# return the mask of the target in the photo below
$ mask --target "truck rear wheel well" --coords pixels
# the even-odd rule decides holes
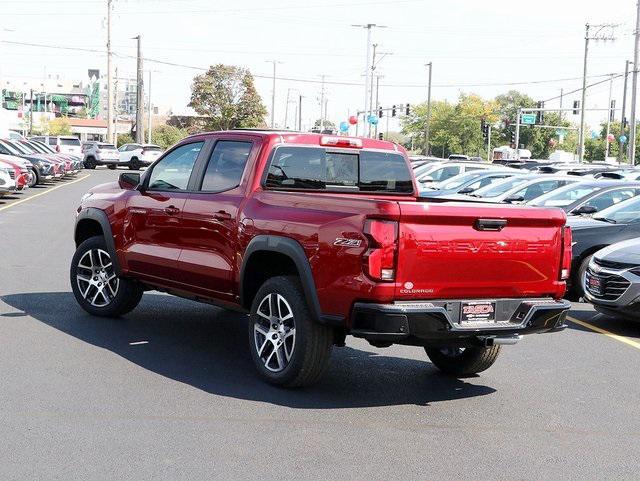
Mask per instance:
[[[300,276],[295,263],[289,256],[281,253],[270,251],[258,251],[252,253],[246,263],[244,274],[244,281],[242,285],[242,304],[244,308],[250,309],[254,298],[261,286],[270,278],[285,275],[291,275]]]
[[[76,227],[75,234],[75,242],[77,247],[83,242],[89,238],[96,236],[104,236],[104,233],[102,227],[98,221],[91,219],[83,219],[78,222]]]

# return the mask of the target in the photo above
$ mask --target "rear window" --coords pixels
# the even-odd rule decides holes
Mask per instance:
[[[162,151],[162,149],[160,147],[156,146],[143,146],[143,150],[148,151]]]
[[[280,147],[274,151],[269,167],[265,184],[267,188],[324,190],[339,189],[368,192],[413,193],[412,177],[403,156],[393,153],[367,151],[337,152],[328,151],[324,148],[308,147]]]
[[[116,150],[116,149],[115,145],[111,144],[98,144],[98,146],[97,147],[102,150]]]
[[[60,143],[61,145],[70,146],[80,146],[80,140],[76,138],[60,138]]]

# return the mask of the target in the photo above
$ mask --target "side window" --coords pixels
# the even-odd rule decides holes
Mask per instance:
[[[48,140],[48,144],[51,145],[57,145],[57,138],[53,137],[49,137]]]
[[[131,144],[133,145],[129,145],[126,150],[129,151],[134,151],[138,149],[138,147],[139,146]]]
[[[628,199],[635,196],[633,188],[628,190],[617,190],[606,192],[599,196],[596,196],[588,201],[587,204],[595,207],[599,210],[602,210],[613,205]]]
[[[155,165],[149,179],[148,189],[165,191],[172,190],[186,190],[196,160],[203,146],[204,142],[196,142],[180,146],[171,152]]]
[[[441,182],[446,180],[459,174],[461,170],[459,166],[450,166],[446,167],[443,167],[435,171],[430,175],[433,179],[433,180],[437,182]]]
[[[518,192],[516,195],[524,197],[524,201],[529,201],[559,187],[561,182],[557,181],[545,181],[543,182],[538,182],[530,185]]]
[[[215,145],[207,166],[201,187],[201,191],[223,191],[232,189],[239,185],[241,180],[244,169],[252,147],[252,143],[248,142],[220,140]]]
[[[466,172],[476,171],[480,170],[484,170],[488,169],[486,167],[474,166],[466,166],[465,171]]]

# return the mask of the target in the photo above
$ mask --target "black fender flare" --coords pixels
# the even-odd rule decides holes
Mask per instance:
[[[77,248],[78,244],[77,240],[78,236],[78,227],[83,220],[90,220],[99,223],[103,232],[107,250],[114,264],[114,271],[119,277],[122,273],[122,272],[117,255],[111,226],[106,213],[98,208],[89,207],[80,211],[76,219],[74,231],[74,240]]]
[[[319,322],[323,320],[314,280],[308,259],[300,243],[293,239],[287,237],[272,235],[257,235],[249,243],[243,257],[242,265],[240,270],[239,289],[241,305],[244,305],[244,282],[246,267],[253,253],[264,251],[276,252],[287,256],[293,261],[297,269],[309,309],[314,319]]]

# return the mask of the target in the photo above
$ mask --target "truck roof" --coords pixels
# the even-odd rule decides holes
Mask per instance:
[[[405,153],[405,149],[397,144],[389,141],[360,137],[344,136],[285,130],[255,129],[233,129],[235,130],[206,132],[201,133],[190,136],[194,138],[217,134],[237,134],[245,133],[270,139],[280,140],[281,143],[330,146],[325,141],[329,139],[338,139],[341,141],[353,141],[360,144],[360,146],[335,145],[338,147],[387,150]]]

